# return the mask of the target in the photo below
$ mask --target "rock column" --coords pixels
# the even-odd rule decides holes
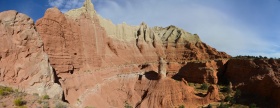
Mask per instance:
[[[167,77],[166,76],[166,69],[167,65],[165,60],[164,59],[160,57],[159,66],[159,73],[158,73],[160,77],[160,79]]]

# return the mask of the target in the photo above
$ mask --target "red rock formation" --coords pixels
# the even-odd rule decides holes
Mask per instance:
[[[219,89],[216,85],[212,85],[208,87],[208,89],[207,93],[205,97],[206,101],[210,102],[209,101],[211,102],[216,101],[216,102],[221,100],[219,96]]]
[[[205,104],[205,99],[209,101],[208,97],[204,98],[198,97],[193,93],[193,89],[187,85],[186,81],[178,82],[168,77],[162,77],[160,81],[158,77],[154,77],[153,74],[159,71],[158,66],[158,57],[166,58],[168,65],[167,71],[177,72],[185,62],[192,60],[199,60],[219,58],[229,58],[227,54],[219,52],[200,41],[199,37],[186,32],[176,27],[172,26],[165,28],[158,27],[150,28],[143,22],[140,26],[116,25],[107,25],[107,22],[101,17],[97,15],[90,0],[86,0],[84,6],[78,9],[70,11],[64,14],[60,12],[57,8],[51,8],[47,10],[43,18],[39,19],[36,23],[36,30],[32,20],[26,16],[13,11],[1,13],[0,16],[1,29],[0,36],[0,68],[1,84],[18,87],[25,90],[30,93],[48,94],[51,98],[55,97],[62,98],[62,91],[59,85],[53,82],[57,79],[61,85],[66,99],[71,104],[75,106],[83,106],[93,105],[96,107],[123,107],[125,101],[136,107],[163,107],[185,105],[193,107],[199,105]],[[163,69],[165,74],[165,65]]]
[[[76,21],[72,19],[68,18],[56,8],[52,8],[47,10],[43,18],[38,20],[36,23],[37,28],[44,42],[44,49],[46,53],[48,53],[50,60],[52,66],[54,67],[58,74],[61,73],[72,73],[78,71],[83,68],[88,69],[93,69],[93,67],[98,67],[102,65],[102,58],[104,58],[105,48],[105,33],[103,29],[99,25],[97,19],[92,19],[89,15],[85,14],[80,16],[80,20]]]
[[[208,61],[201,61],[189,62],[184,66],[180,69],[178,75],[184,78],[188,81],[190,82],[201,83],[209,83],[216,84],[218,83],[218,79],[217,75],[218,71],[223,71],[224,65],[227,61],[228,60],[212,60]]]
[[[264,97],[271,98],[279,106],[280,89],[279,72],[280,60],[262,60],[258,59],[252,60],[232,59],[228,61],[227,68],[224,67],[227,60],[222,59],[231,57],[225,53],[218,51],[202,42],[196,34],[192,34],[174,26],[170,26],[165,28],[159,27],[150,28],[144,22],[138,26],[131,26],[124,24],[115,25],[111,22],[103,18],[96,13],[90,0],[86,0],[84,6],[78,9],[72,10],[64,14],[60,12],[57,8],[51,8],[47,10],[43,18],[39,19],[36,23],[37,32],[34,26],[32,19],[20,13],[13,11],[0,12],[0,84],[10,86],[31,93],[47,94],[51,97],[62,98],[62,91],[59,85],[54,82],[56,74],[63,89],[66,101],[75,106],[87,106],[94,105],[94,107],[123,107],[125,101],[135,107],[175,107],[181,105],[192,107],[219,100],[218,89],[215,85],[209,87],[206,97],[199,97],[195,95],[192,88],[187,85],[187,82],[208,83],[217,84],[217,72],[226,70],[225,75],[232,83],[234,89],[240,89],[245,92]],[[167,62],[167,67],[166,72],[168,77],[159,78],[157,72],[164,69],[158,69],[158,61],[160,57],[164,58]],[[185,78],[181,81],[176,81],[170,78],[178,72],[179,76]]]
[[[78,9],[72,10],[64,14],[60,12],[57,8],[51,8],[47,10],[43,18],[39,19],[36,23],[36,27],[44,43],[44,51],[49,55],[50,63],[58,75],[59,81],[63,88],[66,100],[73,105],[80,106],[95,105],[95,107],[122,107],[125,101],[131,102],[134,106],[140,100],[143,95],[132,89],[136,87],[140,75],[144,75],[147,72],[158,71],[158,57],[166,58],[167,62],[172,62],[178,64],[191,60],[198,60],[224,58],[230,57],[229,55],[219,52],[200,41],[198,36],[186,32],[176,27],[172,26],[165,28],[158,27],[150,28],[144,23],[139,26],[130,26],[125,24],[115,25],[99,16],[98,16],[89,0],[86,0],[84,6]],[[163,84],[163,86],[173,85],[173,81],[169,84],[166,80],[167,85]],[[179,70],[179,65],[172,69]],[[151,106],[145,102],[140,105],[146,105]],[[174,94],[175,97],[183,94]],[[176,84],[174,88],[179,88]],[[180,97],[179,102],[183,102]],[[161,99],[154,99],[157,101]],[[144,83],[142,86],[146,86]],[[169,89],[168,92],[173,89]]]
[[[139,94],[139,92],[144,91],[144,94],[141,101],[135,105],[138,108],[164,108],[177,107],[181,105],[184,105],[190,107],[195,107],[202,104],[203,100],[202,98],[195,95],[194,93],[194,89],[186,84],[182,82],[179,82],[167,77],[168,78],[165,78],[160,80],[156,80],[145,82],[145,80],[139,81],[137,85],[136,86],[136,90]],[[147,89],[139,88],[137,87],[144,87],[140,85],[145,85]]]
[[[38,33],[36,32],[34,23],[32,19],[25,15],[21,13],[14,11],[5,11],[0,13],[0,85],[10,86],[20,90],[25,91],[28,93],[38,93],[39,95],[43,95],[48,94],[52,98],[56,97],[57,98],[62,98],[62,89],[58,84],[54,83],[55,79],[54,78],[54,74],[52,68],[49,64],[48,60],[48,56],[43,50],[43,43]]]
[[[279,70],[280,64],[280,60],[266,59],[232,59],[228,61],[228,63],[227,70],[225,74],[228,79],[232,84],[234,89],[239,89],[246,94],[252,94],[258,96],[264,97],[270,99],[279,106],[280,100],[279,102],[280,92],[280,68]]]

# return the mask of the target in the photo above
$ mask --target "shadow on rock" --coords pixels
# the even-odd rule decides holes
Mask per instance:
[[[144,74],[147,79],[152,80],[159,80],[159,76],[158,73],[157,73],[154,71],[151,71],[147,72]]]

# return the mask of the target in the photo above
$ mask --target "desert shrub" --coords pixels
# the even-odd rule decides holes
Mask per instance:
[[[1,89],[0,90],[0,95],[3,96],[7,95],[5,91]]]
[[[209,84],[203,83],[200,88],[203,90],[207,90],[209,86],[207,85]]]
[[[38,102],[37,103],[41,104],[42,102],[42,100],[40,99],[36,101]]]
[[[49,102],[45,101],[41,101],[42,103],[42,107],[45,108],[51,108],[49,106]]]
[[[179,108],[185,108],[185,106],[184,105],[180,105]]]
[[[22,100],[22,98],[18,98],[14,100],[14,104],[17,106],[22,106],[26,104],[26,101]]]
[[[249,105],[249,108],[257,108],[257,105],[254,103],[253,103]]]
[[[3,96],[7,95],[13,92],[13,89],[10,87],[0,87],[0,95]]]
[[[13,89],[10,87],[4,87],[4,90],[8,92],[13,92]]]
[[[205,108],[212,108],[214,107],[210,104]]]
[[[124,108],[134,108],[126,102],[125,101],[125,105]]]
[[[224,100],[226,102],[228,102],[232,100],[233,99],[229,96],[226,96]]]
[[[228,94],[232,92],[232,88],[231,90],[230,86],[227,86],[223,88],[221,92],[223,92],[228,93]]]
[[[229,105],[228,104],[224,104],[224,102],[220,102],[222,103],[216,108],[229,108]]]
[[[45,99],[49,99],[49,95],[45,95],[41,98]]]
[[[39,96],[39,94],[37,93],[33,93],[34,96]]]
[[[59,104],[58,102],[55,106],[55,108],[67,108],[67,106],[59,102]]]
[[[236,101],[233,97],[230,101],[230,103],[233,104],[231,105],[236,104]]]
[[[13,90],[16,92],[19,92],[19,90],[17,89]]]
[[[241,95],[241,91],[238,89],[237,89],[234,95],[235,98],[239,98]]]

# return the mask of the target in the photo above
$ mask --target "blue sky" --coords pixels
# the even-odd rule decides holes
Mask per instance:
[[[280,57],[280,0],[92,0],[96,10],[103,17],[111,20],[116,24],[124,22],[133,25],[138,25],[142,22],[146,22],[150,27],[157,26],[161,26],[165,27],[169,25],[175,25],[191,33],[197,33],[204,42],[220,51],[224,51],[231,55],[261,55],[271,57]],[[33,18],[35,21],[43,16],[46,9],[55,6],[59,8],[63,12],[76,8],[81,7],[84,1],[85,0],[0,0],[0,11],[9,10],[16,10],[26,14]]]

